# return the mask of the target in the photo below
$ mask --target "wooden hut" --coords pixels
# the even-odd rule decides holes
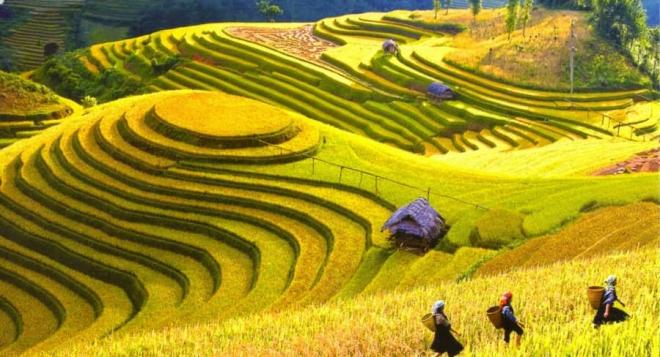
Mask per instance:
[[[427,90],[427,94],[431,99],[438,100],[454,99],[455,93],[449,87],[442,83],[438,82],[433,82],[428,86]]]
[[[396,211],[382,227],[380,231],[389,230],[390,234],[389,239],[396,248],[423,254],[435,246],[442,237],[447,233],[448,227],[445,221],[426,199],[420,198],[403,207]]]
[[[385,53],[390,54],[396,55],[399,51],[399,47],[397,43],[393,39],[389,39],[383,42],[382,48]]]

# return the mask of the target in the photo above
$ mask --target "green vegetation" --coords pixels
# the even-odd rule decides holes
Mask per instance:
[[[519,1],[515,0],[509,0],[506,8],[507,10],[507,14],[505,20],[506,27],[509,41],[511,40],[511,35],[516,28],[517,27],[518,19]]]
[[[483,10],[478,21],[470,10],[451,10],[437,23],[432,12],[369,13],[324,19],[313,25],[279,23],[211,24],[166,30],[132,39],[106,43],[54,58],[30,75],[86,105],[64,122],[13,120],[2,127],[24,140],[0,152],[0,313],[2,354],[264,354],[274,350],[292,354],[414,355],[423,353],[427,339],[418,320],[439,291],[461,311],[454,320],[462,329],[471,354],[502,355],[490,326],[474,319],[514,280],[522,314],[532,328],[518,354],[523,357],[547,351],[547,339],[573,341],[558,350],[560,354],[592,354],[609,347],[625,355],[643,355],[656,349],[652,344],[624,345],[625,339],[652,337],[653,296],[634,295],[635,320],[605,338],[589,334],[588,312],[575,307],[575,295],[607,274],[601,260],[582,259],[650,246],[628,254],[643,263],[634,266],[622,255],[609,256],[637,295],[655,278],[650,257],[657,242],[658,174],[653,172],[599,177],[590,175],[657,145],[657,104],[648,88],[567,91],[511,80],[496,71],[489,75],[456,59],[478,57],[492,45],[497,56],[534,37],[536,31],[559,18],[588,20],[571,12],[536,11],[524,30],[512,30],[509,44],[502,10]],[[423,256],[392,248],[381,227],[395,209],[425,196],[446,220],[450,230],[434,249]],[[122,22],[124,3],[93,2],[96,17],[103,18],[103,9],[118,10],[106,15]],[[456,98],[442,101],[426,92],[433,82],[445,83]],[[563,260],[572,262],[486,278],[479,276]],[[267,322],[280,325],[277,334],[244,334]],[[443,24],[471,25],[469,33],[438,32]],[[399,53],[383,54],[383,40],[395,39]],[[535,59],[560,45],[529,55],[517,50],[521,62]],[[548,289],[562,293],[540,305],[538,296]],[[603,79],[608,84],[636,72],[624,60],[625,76]],[[347,312],[361,320],[359,326],[345,319]],[[551,304],[567,305],[565,312],[547,308]],[[483,27],[493,28],[497,36],[486,36]],[[39,130],[53,124],[61,124],[40,135]],[[397,306],[395,315],[382,309]],[[392,345],[392,330],[400,331]]]
[[[271,0],[257,0],[256,5],[258,12],[271,22],[275,21],[276,17],[283,15],[283,10],[277,5],[271,3]]]
[[[504,209],[491,209],[476,220],[474,230],[471,232],[470,239],[471,244],[475,246],[493,249],[497,249],[516,241],[524,238],[522,230],[522,225],[524,218],[517,212]]]
[[[22,78],[16,75],[0,71],[0,147],[6,147],[22,139],[33,136],[49,127],[58,124],[60,120],[72,114],[77,106],[59,97],[46,87]]]
[[[659,228],[660,211],[658,205],[650,202],[644,202],[626,206],[603,208],[587,214],[557,234],[535,238],[511,250],[506,251],[487,262],[477,271],[480,276],[491,275],[518,269],[550,264],[560,261],[589,258],[603,255],[616,251],[627,251],[652,246],[658,242],[657,232]]]
[[[139,79],[131,78],[118,70],[112,69],[105,70],[97,77],[76,59],[85,53],[81,52],[72,52],[49,60],[33,74],[33,79],[48,86],[61,95],[77,100],[81,100],[87,96],[94,96],[102,103],[110,101],[130,95],[147,92],[146,86]]]
[[[660,88],[660,76],[657,69],[658,65],[658,29],[648,29],[645,11],[640,0],[595,0],[593,4],[593,22],[598,33],[605,38],[613,42],[620,50],[628,55],[633,62],[653,78],[655,88]]]

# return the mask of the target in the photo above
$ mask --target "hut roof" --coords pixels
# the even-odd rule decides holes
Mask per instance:
[[[393,233],[405,233],[427,238],[432,238],[438,235],[444,224],[444,220],[425,198],[419,198],[406,206],[399,208],[382,227],[381,231],[388,229]]]
[[[450,88],[444,84],[439,82],[433,82],[428,86],[427,91],[430,94],[439,96],[442,95],[447,92],[451,92]]]
[[[382,47],[385,49],[386,49],[393,46],[397,47],[397,43],[392,39],[388,39],[383,43]]]

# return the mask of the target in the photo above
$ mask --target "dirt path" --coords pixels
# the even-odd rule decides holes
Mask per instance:
[[[647,151],[636,154],[633,158],[627,160],[597,171],[592,175],[596,176],[613,175],[629,173],[646,172],[658,172],[660,168],[660,147],[652,150]]]
[[[262,44],[303,59],[319,64],[326,65],[321,60],[322,53],[331,48],[337,47],[337,45],[329,41],[319,38],[313,34],[313,24],[300,27],[288,29],[253,27],[232,27],[226,29],[227,33],[235,37]]]

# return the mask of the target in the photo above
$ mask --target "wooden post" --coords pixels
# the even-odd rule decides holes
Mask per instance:
[[[573,94],[574,90],[574,64],[575,66],[574,60],[575,54],[577,50],[576,45],[575,23],[573,19],[571,19],[570,34],[569,42],[570,62],[570,93]]]
[[[341,183],[343,174],[344,167],[342,165],[341,167],[339,177],[339,183]]]

